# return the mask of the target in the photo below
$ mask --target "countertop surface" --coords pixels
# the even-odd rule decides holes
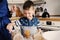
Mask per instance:
[[[60,21],[60,17],[53,17],[47,18],[37,17],[39,20],[46,21],[48,20],[53,21]]]
[[[60,40],[60,31],[50,31],[43,33],[43,37],[47,40]]]
[[[60,21],[60,17],[53,17],[47,18],[37,17],[39,20],[44,21],[50,20],[51,21]],[[10,18],[10,20],[17,20],[21,18],[19,17],[14,17]]]

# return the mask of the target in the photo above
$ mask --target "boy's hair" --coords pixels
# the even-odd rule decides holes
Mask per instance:
[[[26,1],[23,6],[23,7],[24,10],[28,9],[32,6],[34,6],[34,3],[31,1]]]

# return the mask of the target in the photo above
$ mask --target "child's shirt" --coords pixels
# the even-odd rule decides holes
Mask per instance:
[[[22,26],[37,26],[39,24],[39,20],[35,17],[34,16],[32,20],[30,20],[25,17],[23,17],[19,19],[20,22]]]

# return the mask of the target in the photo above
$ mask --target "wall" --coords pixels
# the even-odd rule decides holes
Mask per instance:
[[[45,3],[44,8],[47,8],[49,13],[51,14],[49,15],[60,15],[60,0],[44,0],[46,1],[46,5]],[[22,6],[20,5],[18,5],[22,11],[21,7],[22,9]],[[11,6],[11,5],[10,4],[10,6]],[[11,8],[10,7],[10,9],[11,9]]]
[[[49,13],[51,14],[49,15],[60,15],[60,0],[44,0],[48,3],[43,7],[46,8],[47,8]]]

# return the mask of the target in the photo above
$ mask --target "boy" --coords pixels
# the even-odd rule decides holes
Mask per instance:
[[[34,7],[34,3],[31,1],[26,1],[23,6],[23,13],[24,17],[20,18],[19,20],[22,26],[33,26],[34,24],[36,27],[39,22],[37,18],[35,17],[34,16],[35,11]]]

